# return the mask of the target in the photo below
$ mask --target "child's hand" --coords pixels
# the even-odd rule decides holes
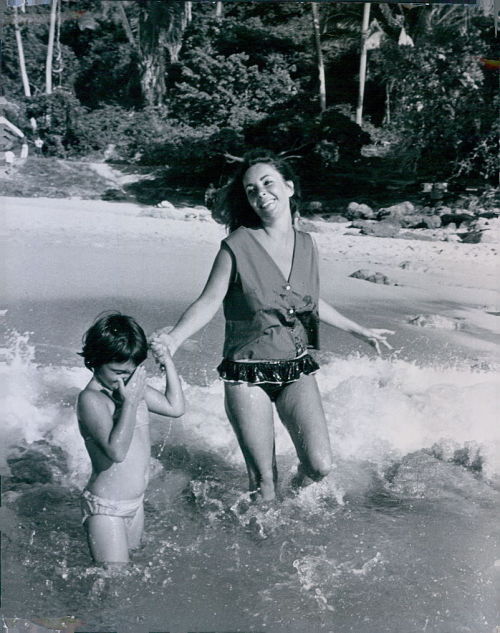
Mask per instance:
[[[161,365],[165,366],[168,361],[172,359],[172,355],[171,348],[173,347],[172,342],[168,334],[167,333],[156,336],[150,340],[150,346],[151,349],[156,362]]]
[[[121,377],[118,379],[119,385],[118,390],[123,401],[132,404],[137,404],[144,398],[146,383],[146,371],[144,366],[140,365],[131,376],[126,385]]]

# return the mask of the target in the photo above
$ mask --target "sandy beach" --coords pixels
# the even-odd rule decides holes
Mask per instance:
[[[3,309],[21,302],[43,302],[60,297],[76,301],[97,300],[96,309],[110,309],[109,296],[127,301],[136,296],[166,312],[167,320],[175,319],[202,288],[221,239],[225,236],[225,229],[211,220],[205,210],[182,208],[177,210],[178,219],[168,218],[169,211],[132,204],[84,200],[3,198],[0,203],[2,232],[5,240],[3,268],[4,274]],[[466,244],[454,242],[380,238],[352,234],[349,224],[307,220],[304,228],[312,230],[320,252],[322,290],[324,297],[339,309],[369,326],[395,328],[394,346],[406,357],[415,358],[443,346],[454,349],[458,356],[495,364],[499,359],[495,338],[500,333],[499,262],[497,243]],[[386,274],[390,285],[376,284],[349,276],[359,269]],[[337,334],[332,352],[344,354],[353,346],[353,340]],[[145,327],[153,328],[164,321],[163,315],[153,324],[153,315],[147,314]],[[75,335],[84,323],[71,323]],[[35,331],[28,320],[21,326]]]

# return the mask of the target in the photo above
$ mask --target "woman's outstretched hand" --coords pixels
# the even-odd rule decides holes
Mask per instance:
[[[392,346],[388,343],[387,338],[388,335],[393,335],[395,332],[391,330],[383,329],[376,329],[362,328],[364,329],[358,332],[353,332],[353,335],[374,347],[378,354],[381,355],[381,346],[385,346],[387,349],[392,350]]]

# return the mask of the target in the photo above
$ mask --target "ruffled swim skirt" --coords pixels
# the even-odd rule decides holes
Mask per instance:
[[[304,355],[294,359],[288,360],[245,362],[224,359],[217,368],[217,370],[222,380],[229,382],[244,382],[254,384],[272,384],[281,385],[298,380],[302,374],[308,375],[317,371],[320,367],[313,358],[308,354]]]

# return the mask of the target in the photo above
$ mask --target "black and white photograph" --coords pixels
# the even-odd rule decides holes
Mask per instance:
[[[0,629],[1,633],[500,633],[500,373],[499,0],[474,0],[404,3],[265,0],[0,0],[0,368],[1,586]]]

